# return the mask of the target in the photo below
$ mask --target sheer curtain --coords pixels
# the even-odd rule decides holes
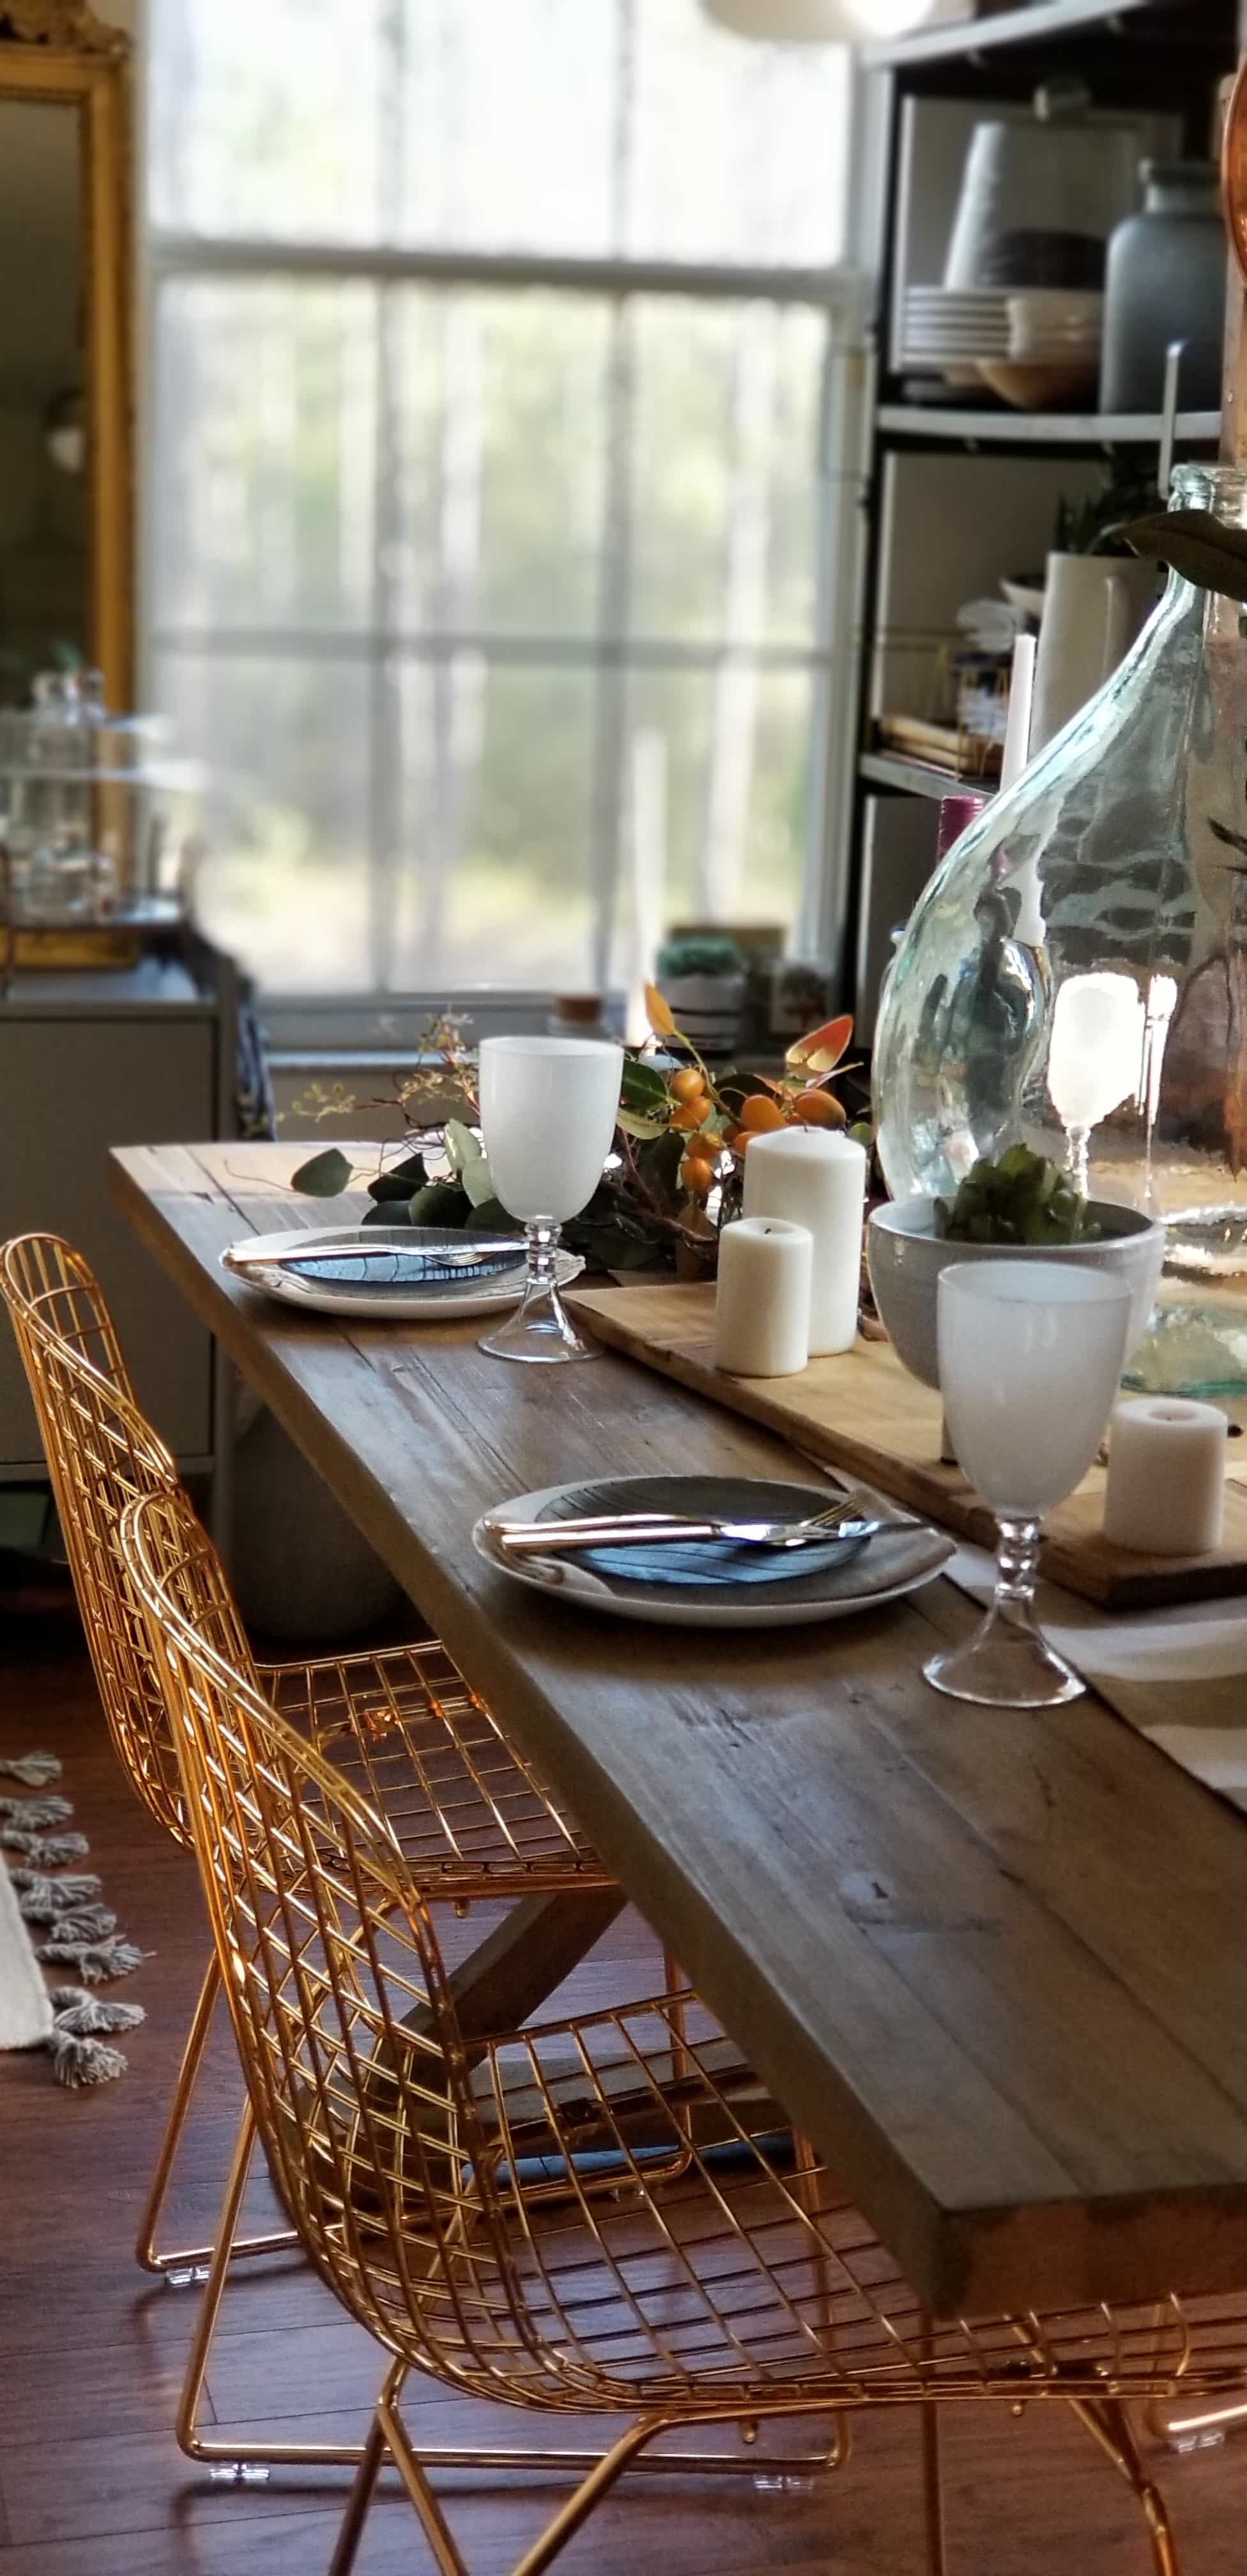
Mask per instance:
[[[154,305],[149,686],[214,780],[204,919],[277,996],[603,988],[625,976],[640,878],[669,915],[793,922],[821,848],[820,751],[834,667],[826,597],[826,389],[839,318],[848,78],[836,49],[756,46],[715,31],[690,0],[153,0],[148,210]]]

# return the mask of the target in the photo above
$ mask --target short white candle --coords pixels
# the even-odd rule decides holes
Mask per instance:
[[[1158,1396],[1120,1404],[1111,1417],[1104,1530],[1109,1541],[1133,1552],[1170,1556],[1200,1555],[1221,1545],[1224,1517],[1227,1419],[1216,1407],[1177,1397]]]
[[[868,1157],[863,1147],[844,1135],[795,1127],[756,1136],[749,1145],[745,1162],[744,1205],[746,1217],[779,1216],[809,1229],[814,1245],[809,1347],[811,1356],[829,1355],[851,1349],[857,1333]]]
[[[809,1230],[799,1225],[775,1218],[743,1218],[725,1227],[720,1238],[715,1317],[715,1361],[720,1370],[747,1376],[793,1375],[807,1366],[813,1245]]]

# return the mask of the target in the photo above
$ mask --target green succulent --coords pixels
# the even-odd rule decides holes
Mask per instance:
[[[1060,1167],[1020,1143],[1007,1149],[997,1163],[981,1158],[962,1182],[953,1201],[936,1200],[936,1231],[943,1239],[970,1243],[1041,1247],[1099,1240],[1100,1230],[1088,1214],[1088,1202]]]

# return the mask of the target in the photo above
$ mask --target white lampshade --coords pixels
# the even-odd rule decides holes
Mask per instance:
[[[700,0],[704,12],[711,20],[739,35],[770,42],[861,42],[898,35],[936,16],[968,14],[968,0]]]

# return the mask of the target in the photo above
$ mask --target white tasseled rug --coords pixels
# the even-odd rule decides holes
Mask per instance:
[[[0,2050],[24,2049],[46,2042],[53,2028],[54,2005],[35,1955],[4,1860],[0,1856]]]

